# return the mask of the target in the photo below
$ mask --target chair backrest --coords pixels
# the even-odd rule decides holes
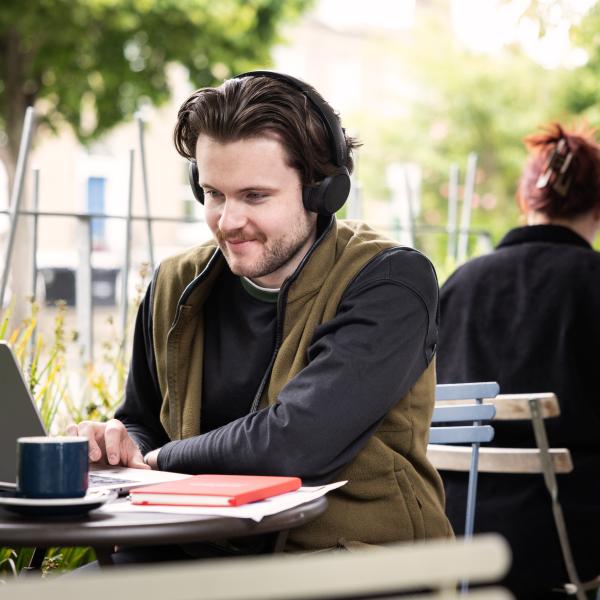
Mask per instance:
[[[482,405],[495,408],[494,421],[521,420],[526,419],[531,420],[536,438],[541,435],[545,436],[545,429],[543,425],[543,419],[560,416],[560,408],[555,393],[536,393],[534,394],[500,394],[493,398],[487,397],[482,399]],[[498,473],[544,473],[541,450],[538,443],[538,448],[479,448],[479,472]],[[435,447],[430,445],[427,456],[438,470],[468,471],[471,459],[472,449],[468,447]],[[570,451],[565,448],[548,448],[548,456],[554,473],[570,473],[573,467]],[[464,400],[458,402],[453,398],[447,398],[436,402],[436,411],[463,406]],[[533,418],[531,404],[539,413],[539,418]],[[481,405],[471,404],[473,408]],[[540,424],[544,432],[539,431]]]
[[[495,407],[491,405],[475,404],[458,404],[451,406],[435,407],[432,416],[432,425],[443,422],[445,426],[433,426],[430,430],[429,444],[452,444],[489,442],[493,439],[494,431],[490,425],[481,425],[477,423],[493,420],[495,413]],[[450,425],[450,423],[462,423],[459,425]]]
[[[497,473],[538,473],[543,475],[546,487],[551,498],[553,516],[566,569],[570,580],[566,587],[580,600],[584,600],[586,586],[592,585],[597,586],[600,580],[596,580],[587,584],[582,584],[576,571],[561,505],[558,500],[558,486],[556,474],[570,473],[574,468],[569,450],[565,448],[549,448],[544,419],[560,416],[560,406],[554,393],[532,393],[530,394],[505,394],[483,399],[482,404],[495,407],[496,411],[495,420],[520,420],[527,419],[531,421],[537,448],[481,448],[478,455],[480,472]],[[428,457],[435,466],[442,470],[467,471],[471,463],[473,450],[469,447],[446,447],[430,445],[428,449]],[[438,405],[445,408],[457,403],[451,398],[447,398]]]
[[[150,565],[124,568],[109,568],[101,572],[78,577],[61,577],[38,580],[27,577],[0,586],[0,600],[63,600],[70,597],[84,597],[88,600],[105,600],[109,598],[143,598],[147,600],[187,600],[194,598],[205,600],[296,600],[386,597],[406,591],[430,589],[422,598],[455,598],[456,583],[466,577],[477,583],[495,582],[505,574],[510,562],[510,551],[505,540],[499,536],[487,534],[468,540],[427,540],[353,552],[329,552],[304,555],[276,555],[220,560],[197,561],[167,565]],[[473,594],[473,598],[507,600],[512,597],[505,590],[484,588]]]
[[[439,453],[443,453],[446,448],[453,449],[449,444],[470,444],[467,448],[469,452],[469,474],[465,526],[465,538],[472,537],[474,525],[480,444],[491,441],[494,434],[493,427],[481,423],[494,419],[496,410],[493,405],[483,404],[483,399],[496,397],[500,389],[496,382],[476,382],[459,384],[440,384],[436,386],[436,403],[433,413],[429,441],[428,458],[436,468],[443,469],[447,461],[440,461]],[[430,448],[438,448],[438,454],[430,452]],[[442,422],[444,426],[435,426]]]

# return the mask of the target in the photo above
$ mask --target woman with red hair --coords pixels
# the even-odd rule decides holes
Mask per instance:
[[[527,224],[508,232],[493,252],[465,263],[447,280],[441,291],[441,320],[437,368],[439,382],[498,381],[502,393],[555,392],[561,407],[561,417],[546,422],[550,446],[570,448],[575,466],[571,474],[558,476],[559,492],[580,578],[586,580],[600,574],[600,383],[598,362],[600,342],[600,256],[591,245],[600,227],[600,149],[590,129],[568,131],[557,123],[524,140],[530,152],[516,197]],[[480,474],[475,528],[477,532],[492,531],[503,533],[513,548],[513,567],[505,583],[520,598],[552,598],[552,589],[568,581],[552,517],[550,500],[541,475],[510,475]],[[466,478],[460,473],[446,473],[447,511],[457,535],[463,531],[466,500]],[[511,447],[535,446],[530,421],[495,422],[495,445]]]

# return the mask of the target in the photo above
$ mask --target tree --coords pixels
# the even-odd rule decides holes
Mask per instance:
[[[360,165],[366,192],[372,197],[384,198],[389,194],[383,174],[390,162],[415,162],[421,166],[423,174],[421,224],[443,226],[447,223],[447,203],[449,168],[452,163],[459,164],[461,185],[464,181],[467,156],[471,151],[478,154],[476,193],[472,215],[472,227],[487,229],[496,243],[509,227],[518,224],[518,213],[514,197],[526,152],[521,138],[549,120],[561,118],[564,112],[556,97],[564,75],[560,70],[551,72],[536,64],[515,46],[508,46],[496,54],[478,54],[463,47],[454,36],[443,9],[422,14],[410,38],[391,43],[386,48],[386,56],[396,56],[397,64],[404,65],[404,75],[411,84],[411,95],[398,100],[406,116],[393,120],[380,118],[376,112],[364,115],[357,125],[365,143]],[[417,241],[442,268],[446,246],[446,238],[429,236]]]
[[[11,181],[14,171],[26,107],[36,103],[43,122],[55,129],[63,122],[70,124],[81,141],[85,142],[97,137],[135,112],[141,100],[159,104],[169,99],[166,70],[169,62],[178,62],[187,67],[192,82],[199,87],[214,83],[231,74],[269,63],[269,49],[278,39],[278,25],[299,15],[313,0],[35,0],[29,3],[18,0],[3,0],[0,6],[0,158],[4,161]]]
[[[592,124],[598,125],[600,121],[600,81],[598,77],[600,70],[600,37],[598,33],[600,25],[600,4],[595,4],[579,25],[572,30],[572,39],[574,44],[585,50],[587,57],[587,62],[579,68],[574,70],[570,75],[561,91],[564,103],[570,112],[585,118]]]

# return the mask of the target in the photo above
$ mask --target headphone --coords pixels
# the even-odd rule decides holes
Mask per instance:
[[[276,72],[259,70],[246,72],[232,78],[237,79],[248,77],[265,77],[284,82],[304,94],[313,105],[325,126],[328,133],[332,160],[336,167],[335,172],[315,185],[303,186],[302,195],[304,207],[309,211],[328,216],[332,215],[340,209],[348,197],[350,189],[350,176],[346,166],[347,156],[347,150],[345,134],[338,119],[332,109],[306,84],[300,80],[288,75]],[[199,183],[199,176],[196,161],[192,159],[189,163],[189,180],[194,196],[200,203],[204,204],[204,192]]]

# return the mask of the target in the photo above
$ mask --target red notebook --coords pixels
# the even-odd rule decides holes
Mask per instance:
[[[130,493],[132,504],[145,505],[203,506],[238,506],[296,490],[301,486],[301,479],[294,477],[228,475],[207,474],[194,476],[184,479],[132,489]]]

